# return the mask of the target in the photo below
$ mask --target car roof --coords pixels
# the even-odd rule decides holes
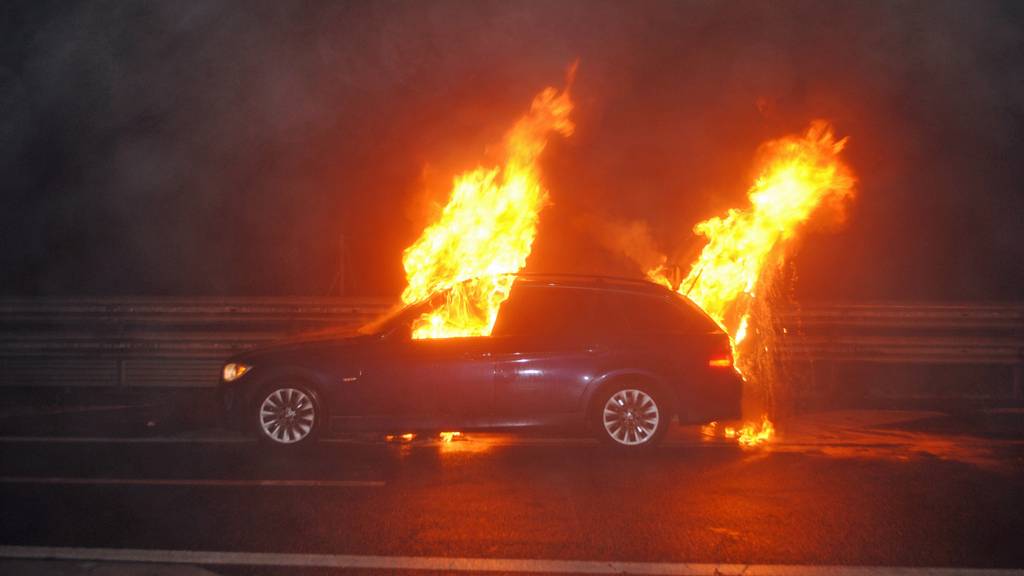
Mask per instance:
[[[518,274],[516,282],[521,285],[599,289],[630,292],[651,295],[663,295],[671,292],[668,288],[645,279],[624,277],[578,274]]]
[[[674,291],[663,285],[643,279],[623,277],[573,274],[518,274],[515,282],[519,285],[564,288],[584,289],[651,296],[674,296],[684,302],[690,311],[706,321],[717,330],[721,330],[720,325],[686,295]]]

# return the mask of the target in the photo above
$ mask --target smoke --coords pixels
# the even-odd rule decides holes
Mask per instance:
[[[544,174],[554,202],[543,214],[530,269],[623,272],[631,260],[657,260],[657,247],[693,251],[692,225],[743,201],[758,143],[801,129],[813,117],[829,118],[850,141],[848,154],[862,191],[843,231],[808,242],[797,258],[799,298],[1017,298],[1024,283],[1024,245],[1020,241],[1024,97],[1022,13],[1018,3],[906,2],[902,3],[514,2],[280,3],[195,0],[169,3],[69,2],[7,2],[0,25],[0,242],[1,292],[27,294],[325,294],[337,277],[344,243],[346,285],[353,293],[397,295],[404,284],[400,257],[449,188],[452,174],[490,163],[489,151],[539,88],[560,82],[565,66],[578,57],[576,135],[544,152]],[[597,221],[581,223],[581,214],[608,215]],[[667,254],[670,260],[688,262],[686,254]]]
[[[578,224],[579,228],[584,229],[595,238],[601,247],[615,255],[623,258],[635,266],[636,273],[642,274],[646,271],[665,264],[668,258],[658,247],[647,222],[639,220],[629,221],[618,221],[591,214],[580,217]]]

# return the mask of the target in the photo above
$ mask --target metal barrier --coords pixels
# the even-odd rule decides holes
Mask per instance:
[[[0,299],[0,386],[122,386],[209,387],[217,384],[221,362],[229,355],[257,345],[304,332],[340,327],[354,328],[387,311],[390,301],[371,298],[324,299],[320,298],[133,298],[129,299]]]
[[[304,332],[335,328],[354,328],[385,312],[394,302],[378,298],[287,298],[244,298],[0,299],[0,386],[60,386],[211,387],[217,382],[220,363],[227,355],[270,341]],[[1021,400],[1021,370],[1024,359],[1024,304],[999,304],[821,303],[801,306],[780,315],[788,333],[779,343],[782,356],[792,361],[812,363],[833,370],[836,365],[980,365],[1009,367],[1013,382],[1008,396]]]
[[[823,370],[817,370],[817,379],[821,388],[835,388],[839,379],[836,370],[850,370],[851,365],[888,366],[888,374],[896,373],[895,367],[927,367],[939,370],[928,377],[939,379],[948,371],[954,379],[966,373],[960,367],[976,366],[999,367],[1009,371],[1008,377],[1000,378],[1000,374],[985,374],[979,377],[1010,381],[1008,387],[995,380],[975,386],[971,396],[1023,400],[1022,373],[1024,366],[1024,304],[909,303],[859,303],[855,304],[819,304],[800,307],[782,314],[782,323],[793,336],[784,339],[780,348],[781,355],[789,361],[818,363]],[[877,369],[870,374],[879,375],[881,371]],[[860,377],[869,372],[861,369]]]

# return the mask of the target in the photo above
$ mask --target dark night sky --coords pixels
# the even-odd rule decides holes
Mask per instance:
[[[489,160],[486,153],[544,85],[559,85],[566,66],[578,57],[576,135],[550,144],[543,164],[554,204],[544,212],[531,268],[628,272],[624,259],[602,248],[609,228],[641,220],[662,250],[693,251],[692,224],[744,201],[754,151],[767,139],[803,130],[812,118],[828,118],[850,141],[846,156],[861,182],[845,228],[807,234],[796,259],[799,295],[808,299],[1005,300],[1024,297],[1024,13],[1017,2],[331,2],[198,0],[169,2],[5,2],[0,9],[0,268],[0,294],[45,295],[131,294],[192,295],[326,294],[337,270],[339,236],[348,238],[352,294],[395,294],[402,288],[401,250],[416,237],[433,202],[443,201],[450,175]]]

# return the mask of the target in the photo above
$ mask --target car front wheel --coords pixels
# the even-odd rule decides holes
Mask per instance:
[[[294,446],[309,443],[319,430],[321,414],[316,396],[310,389],[297,384],[281,384],[265,388],[256,401],[257,434],[261,440],[273,445]]]
[[[637,385],[614,386],[603,394],[597,407],[595,432],[604,443],[627,449],[639,449],[652,446],[658,443],[669,425],[670,415],[656,393],[646,387]]]

